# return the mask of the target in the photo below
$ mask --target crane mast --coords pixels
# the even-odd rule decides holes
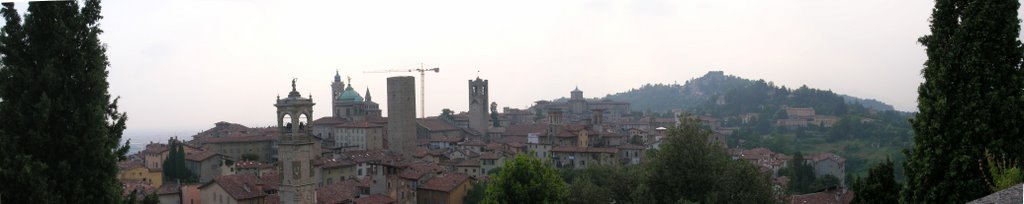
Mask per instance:
[[[379,73],[402,72],[419,72],[421,81],[420,85],[421,89],[421,109],[420,107],[421,113],[421,118],[425,118],[425,72],[432,71],[439,74],[439,67],[431,68],[425,68],[424,64],[420,62],[420,68],[412,69],[396,69],[384,70],[366,71],[363,73]]]

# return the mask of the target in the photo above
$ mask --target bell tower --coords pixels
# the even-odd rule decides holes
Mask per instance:
[[[469,119],[468,123],[469,128],[481,134],[485,139],[487,134],[488,120],[489,116],[488,111],[488,107],[489,103],[488,98],[489,93],[488,80],[483,80],[478,77],[474,80],[469,80],[468,84],[469,92],[469,98],[468,113]]]
[[[338,98],[344,91],[345,88],[344,83],[341,79],[340,73],[336,70],[336,74],[332,83],[331,84],[331,95],[332,107],[336,107]],[[335,117],[339,117],[339,110],[334,110],[337,108],[332,108],[332,116]]]
[[[312,108],[315,104],[311,98],[304,98],[296,90],[295,79],[292,79],[292,90],[285,99],[278,98],[275,105],[277,109],[277,123],[279,130],[279,163],[282,168],[280,184],[280,203],[316,203],[316,198],[314,182],[314,161],[319,154],[314,150],[314,144],[309,125],[312,121]]]

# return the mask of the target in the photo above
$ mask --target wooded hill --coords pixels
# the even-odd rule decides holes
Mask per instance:
[[[721,71],[712,71],[701,77],[688,80],[684,85],[672,84],[649,84],[625,92],[608,95],[602,99],[630,102],[632,110],[664,113],[677,109],[697,115],[711,116],[720,119],[722,126],[740,128],[728,138],[729,146],[743,148],[766,147],[776,152],[792,154],[798,151],[808,154],[832,152],[847,158],[846,168],[848,173],[864,174],[869,164],[880,162],[888,157],[899,163],[906,157],[900,152],[910,146],[912,131],[908,120],[914,113],[895,111],[891,105],[872,99],[865,99],[802,86],[794,89],[763,80],[751,80],[725,74]],[[816,115],[835,116],[840,120],[829,127],[817,125],[796,128],[776,126],[776,120],[788,118],[783,107],[813,108]],[[743,122],[741,115],[757,115],[753,119]],[[902,172],[897,172],[897,176],[902,180]]]

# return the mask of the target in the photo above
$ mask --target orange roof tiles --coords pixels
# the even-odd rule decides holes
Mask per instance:
[[[469,176],[465,174],[457,173],[451,173],[432,178],[418,188],[422,189],[431,190],[445,192],[450,192],[463,183],[468,182]]]
[[[254,175],[248,174],[243,174],[239,175],[223,175],[214,179],[214,181],[203,185],[199,188],[205,188],[214,183],[218,184],[222,188],[233,198],[236,200],[241,200],[259,197],[266,196],[262,189],[263,181],[262,181]]]

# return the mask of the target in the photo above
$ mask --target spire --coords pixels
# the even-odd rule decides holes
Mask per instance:
[[[366,101],[372,101],[370,93],[368,88],[367,87],[365,94],[364,93],[365,97],[364,96],[365,100]]]
[[[339,82],[341,81],[341,77],[339,72],[336,68],[336,75],[334,76],[334,80],[335,82]]]

